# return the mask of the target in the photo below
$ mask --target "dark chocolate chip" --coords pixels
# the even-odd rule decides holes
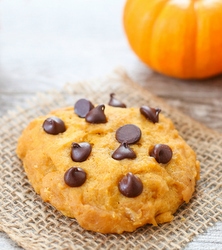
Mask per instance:
[[[126,105],[114,97],[115,94],[113,93],[110,94],[110,99],[108,105],[115,107],[127,108],[126,107]]]
[[[142,106],[140,109],[141,114],[143,115],[149,120],[154,123],[160,122],[159,121],[159,114],[161,111],[161,109],[157,108],[153,108],[146,106]]]
[[[141,132],[140,128],[135,125],[131,124],[127,124],[119,128],[116,132],[116,137],[117,141],[121,143],[125,142],[129,144],[131,144],[135,143],[139,141],[141,137]]]
[[[75,103],[74,108],[74,110],[76,114],[80,117],[85,118],[85,117],[90,110],[94,108],[94,106],[89,100],[85,99],[80,99]]]
[[[131,173],[129,173],[123,177],[119,183],[118,187],[120,192],[125,196],[128,197],[134,197],[138,196],[142,193],[143,189],[143,185],[140,179]]]
[[[59,118],[57,117],[50,117],[46,119],[43,124],[43,128],[46,133],[54,135],[58,135],[57,134],[65,132],[66,129],[65,126],[64,122]]]
[[[65,174],[64,176],[64,180],[67,185],[71,187],[78,187],[82,185],[83,185],[86,180],[86,174],[84,170],[81,168],[73,167],[69,169],[68,169]]]
[[[121,160],[126,158],[131,159],[137,158],[136,157],[136,155],[134,151],[129,147],[127,143],[123,143],[113,152],[112,157],[113,159],[117,160]]]
[[[74,143],[72,144],[71,153],[71,157],[73,161],[78,162],[82,162],[86,160],[89,156],[91,152],[92,148],[90,144],[86,142],[83,142],[79,143]]]
[[[107,121],[104,111],[105,109],[105,105],[101,104],[103,105],[99,105],[91,110],[89,112],[86,116],[85,118],[87,122],[92,123],[106,123]]]
[[[172,154],[172,150],[168,145],[162,144],[156,144],[152,149],[150,152],[150,156],[154,157],[158,163],[162,163],[165,164],[169,162],[172,158],[173,152]]]

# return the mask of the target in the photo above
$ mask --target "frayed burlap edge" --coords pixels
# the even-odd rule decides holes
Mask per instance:
[[[47,249],[93,249],[181,249],[197,235],[201,233],[218,221],[222,221],[222,135],[196,122],[168,105],[162,100],[154,96],[131,81],[124,71],[117,71],[108,77],[92,81],[66,84],[61,92],[51,91],[47,93],[41,93],[31,100],[24,103],[24,106],[4,116],[0,122],[1,129],[0,146],[1,161],[0,168],[1,173],[0,186],[0,230],[4,231],[16,242],[25,249],[36,250]],[[196,190],[190,202],[181,206],[175,215],[175,219],[170,223],[155,227],[148,225],[138,229],[132,233],[124,233],[120,235],[112,234],[105,235],[84,230],[72,219],[65,217],[48,204],[42,202],[39,196],[35,194],[26,177],[21,163],[16,156],[15,151],[18,137],[30,121],[36,117],[47,113],[56,108],[73,105],[75,101],[82,97],[88,98],[96,103],[107,103],[109,96],[113,91],[121,100],[126,103],[128,107],[133,106],[149,105],[155,107],[160,107],[165,115],[171,118],[181,135],[196,152],[201,165],[201,178],[197,185]]]

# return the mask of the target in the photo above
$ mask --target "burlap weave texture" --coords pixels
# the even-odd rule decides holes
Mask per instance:
[[[20,108],[4,117],[0,120],[0,157],[1,161],[0,168],[1,175],[0,182],[0,230],[4,231],[15,241],[25,249],[36,250],[47,249],[93,249],[181,249],[197,235],[201,233],[218,221],[222,221],[222,135],[207,128],[191,119],[168,105],[162,100],[154,96],[134,83],[122,71],[105,78],[93,81],[67,84],[61,92],[52,91],[48,93],[39,94],[29,102],[24,103],[24,107]],[[171,118],[181,135],[196,152],[201,165],[201,178],[197,185],[195,194],[190,202],[181,206],[175,215],[174,221],[157,227],[147,225],[131,233],[125,233],[121,235],[111,234],[105,235],[84,230],[76,223],[75,219],[71,219],[64,216],[47,203],[43,203],[39,196],[34,192],[28,181],[23,169],[22,164],[16,156],[15,151],[18,138],[23,130],[31,120],[40,115],[46,114],[55,108],[73,105],[78,98],[85,97],[96,103],[106,103],[111,92],[117,93],[119,99],[126,103],[128,107],[135,106],[148,105],[161,108],[164,115]]]

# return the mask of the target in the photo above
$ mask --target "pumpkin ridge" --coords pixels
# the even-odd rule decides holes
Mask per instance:
[[[187,51],[189,51],[189,54],[184,56],[186,59],[186,56],[188,56],[188,60],[185,59],[184,63],[183,68],[184,69],[182,75],[183,73],[184,78],[188,78],[189,80],[194,74],[195,76],[196,68],[196,63],[197,41],[197,28],[198,30],[197,23],[197,15],[196,8],[195,6],[197,2],[195,1],[191,1],[190,10],[192,12],[193,18],[193,32],[192,36],[189,36],[190,41],[189,48],[188,45],[186,49],[184,49],[184,54],[187,54]],[[190,64],[190,58],[192,58],[192,64],[194,65],[191,69]]]
[[[147,26],[151,27],[151,29],[148,29],[147,30],[149,30],[149,34],[147,36],[149,39],[149,43],[152,44],[151,42],[152,40],[153,28],[158,19],[158,18],[161,14],[164,9],[170,0],[166,0],[168,1],[163,1],[159,3],[156,11],[155,17],[153,18],[151,22],[150,21],[148,26],[147,23],[148,22],[144,22],[144,26],[141,28],[144,30],[146,30],[146,27]],[[145,53],[150,54],[151,49],[152,51],[152,46],[149,46],[149,49],[145,52],[144,50],[143,52],[144,46],[140,46],[140,50],[139,53],[141,54],[141,58]],[[143,37],[145,32],[143,34],[141,31],[140,35],[142,35],[139,37]],[[144,63],[149,63],[146,59],[142,61],[146,62]],[[154,4],[154,7],[157,6],[157,4]],[[141,38],[141,42],[143,39],[144,38]],[[153,9],[150,11],[153,12]]]
[[[152,5],[148,14],[146,13],[148,8],[145,8],[143,0],[133,1],[135,0],[129,0],[126,4],[124,12],[124,16],[123,20],[126,33],[130,45],[134,52],[139,55],[139,56],[144,63],[150,63],[145,59],[150,58],[145,55],[149,54],[149,50],[144,50],[150,42],[152,38],[152,34],[153,30],[152,28],[161,12],[170,0],[165,0],[159,1],[159,4],[155,3],[155,0],[151,0],[146,4]],[[137,28],[133,29],[133,25],[140,27],[139,31]],[[147,22],[146,19],[149,15],[151,20]],[[140,16],[143,16],[142,21]],[[141,30],[145,31],[147,32],[141,32]]]
[[[197,51],[196,52],[198,61],[197,62],[196,78],[205,78],[213,76],[218,74],[222,72],[222,66],[221,62],[222,58],[222,53],[221,49],[222,45],[222,37],[218,34],[222,34],[222,27],[220,19],[222,15],[222,5],[221,1],[212,1],[211,3],[207,3],[204,1],[200,1],[202,2],[197,2],[198,8],[196,8],[197,15],[199,24],[197,34],[198,38],[196,42]]]
[[[193,44],[193,39],[195,35],[196,28],[193,28],[193,23],[196,23],[196,19],[194,11],[194,6],[191,0],[187,6],[181,6],[179,2],[175,1],[168,1],[166,8],[161,10],[160,14],[159,19],[156,19],[156,25],[153,26],[154,35],[153,36],[153,41],[149,48],[145,48],[150,51],[149,55],[151,59],[150,67],[159,72],[161,72],[169,76],[168,72],[171,72],[171,76],[176,77],[182,77],[187,78],[195,72],[193,68],[190,66],[195,56],[195,47]],[[167,18],[168,22],[164,22]]]

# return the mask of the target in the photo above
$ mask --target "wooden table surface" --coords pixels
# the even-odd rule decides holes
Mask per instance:
[[[126,40],[122,25],[122,10],[125,0],[106,1],[102,0],[66,0],[62,1],[56,0],[9,0],[1,0],[0,5],[1,13],[0,28],[0,116],[6,115],[9,110],[14,110],[16,106],[21,106],[25,100],[32,97],[38,92],[54,89],[61,89],[65,83],[98,78],[109,74],[118,67],[123,67],[132,78],[145,88],[164,99],[172,105],[196,120],[217,131],[222,133],[222,76],[200,81],[187,81],[170,78],[154,72],[141,63],[131,50]],[[222,249],[222,222],[220,222],[189,244],[186,249]],[[4,233],[0,233],[0,249],[21,249],[12,242]]]

